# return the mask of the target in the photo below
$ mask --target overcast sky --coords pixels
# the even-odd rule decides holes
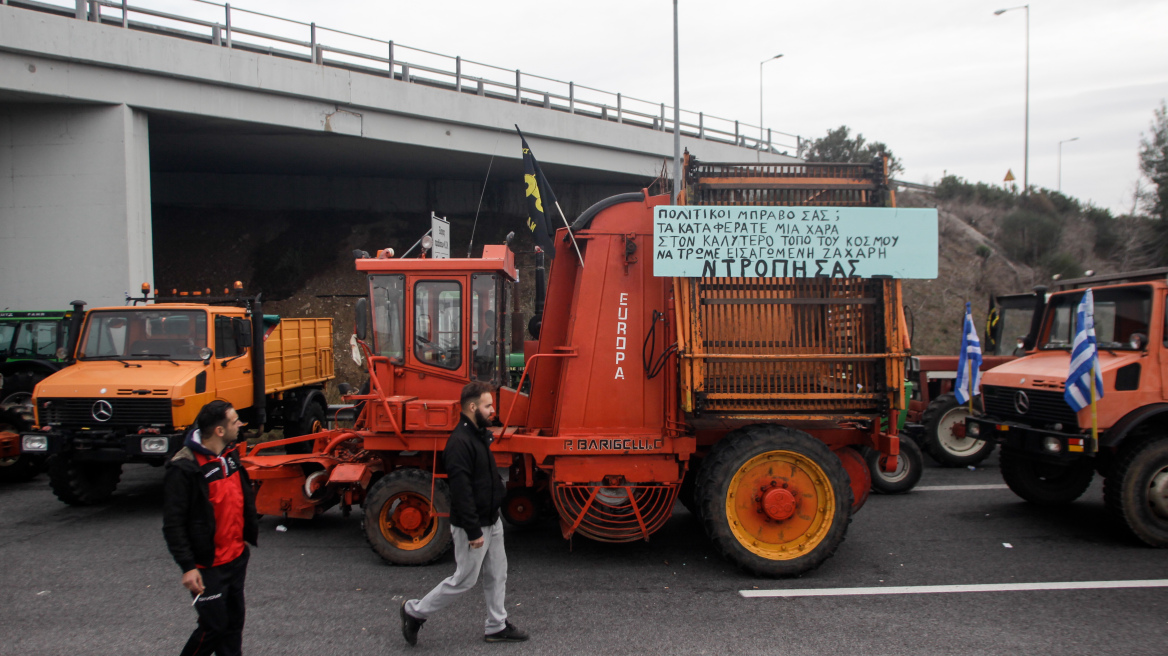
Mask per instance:
[[[681,108],[757,125],[759,121],[760,61],[781,53],[785,56],[764,66],[765,126],[813,139],[844,123],[870,140],[884,141],[905,164],[904,180],[932,183],[946,172],[974,181],[1000,183],[1009,168],[1023,181],[1026,12],[1020,8],[995,17],[994,10],[1011,6],[992,0],[928,0],[787,2],[772,0],[680,1]],[[1080,140],[1062,145],[1062,191],[1121,213],[1129,210],[1138,172],[1138,146],[1162,99],[1168,98],[1168,3],[1163,0],[1037,0],[1030,5],[1030,184],[1055,189],[1058,185],[1058,141],[1076,137]],[[263,11],[428,50],[575,83],[654,102],[672,103],[672,4],[667,0],[495,1],[237,0],[232,6]],[[322,33],[320,40],[327,44],[338,38]],[[190,0],[174,0],[173,4],[190,7]]]

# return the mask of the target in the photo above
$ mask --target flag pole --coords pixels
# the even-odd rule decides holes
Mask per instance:
[[[582,255],[575,238],[557,199],[555,205],[561,217],[568,232],[568,234],[578,256],[581,267],[583,268],[584,264],[582,257]]]
[[[973,415],[973,394],[974,388],[973,379],[972,361],[967,357],[967,370],[969,385],[969,390],[968,411],[970,415]]]
[[[1092,453],[1098,453],[1098,434],[1097,411],[1096,395],[1095,376],[1095,368],[1091,367],[1089,374],[1090,380],[1091,412],[1092,446]]]

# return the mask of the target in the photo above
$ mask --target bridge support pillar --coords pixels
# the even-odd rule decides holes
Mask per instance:
[[[153,283],[153,255],[147,114],[124,105],[0,104],[0,275],[5,291],[0,306],[18,310],[65,309],[71,300],[82,299],[93,305],[123,305],[125,292],[137,293],[142,282]]]

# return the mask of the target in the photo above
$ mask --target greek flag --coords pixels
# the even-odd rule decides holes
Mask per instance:
[[[1077,309],[1076,318],[1076,332],[1073,343],[1069,373],[1064,392],[1064,399],[1076,412],[1088,407],[1092,402],[1090,387],[1090,376],[1093,368],[1095,379],[1095,399],[1103,398],[1103,383],[1098,361],[1093,314],[1093,295],[1091,289],[1087,289]]]
[[[980,342],[972,316],[970,303],[966,302],[964,324],[955,389],[956,398],[960,404],[966,404],[979,392],[981,376],[980,367],[982,363],[982,354]]]

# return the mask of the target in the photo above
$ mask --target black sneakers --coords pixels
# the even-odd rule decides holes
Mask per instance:
[[[417,635],[425,620],[415,618],[407,613],[405,606],[407,601],[403,601],[401,606],[400,613],[402,621],[402,632],[405,639],[410,645],[416,645],[417,641]]]
[[[483,639],[487,642],[520,642],[528,640],[529,637],[527,633],[519,629],[506,620],[504,629],[494,633],[485,635]]]

